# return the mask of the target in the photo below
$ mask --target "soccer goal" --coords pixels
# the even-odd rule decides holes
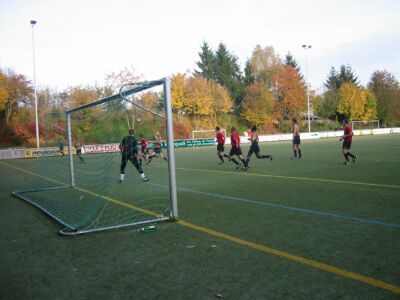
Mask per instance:
[[[172,116],[170,78],[160,80],[124,85],[118,93],[66,111],[65,154],[31,160],[32,168],[26,181],[27,190],[13,192],[13,195],[34,205],[49,215],[65,227],[59,232],[64,235],[74,235],[147,224],[174,219],[178,217]],[[150,163],[147,155],[141,155],[141,167],[149,181],[144,182],[133,163],[126,161],[125,180],[120,182],[121,166],[124,160],[120,150],[121,141],[131,129],[135,130],[135,136],[140,148],[140,135],[151,142],[156,132],[161,136],[165,160],[155,156]],[[84,155],[77,157],[75,149],[76,144],[83,148]]]
[[[356,120],[354,121],[352,121],[352,126],[353,130],[371,129],[380,128],[379,120],[370,120],[366,121]]]
[[[208,139],[215,138],[215,129],[213,130],[193,130],[192,133],[192,140],[199,139]],[[226,130],[222,128],[221,127],[221,132],[223,132],[226,137]]]

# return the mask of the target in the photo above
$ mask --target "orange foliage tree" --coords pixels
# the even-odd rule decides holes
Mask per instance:
[[[306,94],[306,87],[301,76],[297,70],[290,65],[281,65],[277,70],[277,71],[274,75],[274,83],[276,92],[276,96],[278,103],[278,108],[282,116],[289,118],[295,117],[299,118],[302,112],[306,110],[307,101]]]

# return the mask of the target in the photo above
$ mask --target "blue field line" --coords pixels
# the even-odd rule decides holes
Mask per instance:
[[[278,208],[290,210],[305,213],[315,215],[332,217],[333,218],[351,221],[370,224],[377,225],[382,225],[387,227],[396,228],[400,228],[400,224],[391,223],[355,217],[347,216],[329,212],[325,212],[307,209],[278,204],[267,202],[255,200],[251,200],[238,197],[219,194],[207,192],[203,192],[186,188],[178,188],[179,191],[188,192],[206,196],[210,196],[225,199],[237,201],[254,204],[260,205],[264,205],[273,207]],[[147,183],[153,185],[167,187],[162,185],[153,183]]]
[[[311,214],[323,216],[327,216],[339,219],[348,220],[365,223],[372,224],[381,225],[394,228],[400,228],[400,224],[388,223],[387,222],[371,220],[367,219],[341,215],[334,213],[328,212],[324,212],[301,208],[283,205],[260,201],[254,200],[245,199],[237,197],[206,192],[195,191],[193,190],[183,188],[178,190],[180,190],[203,195],[217,197],[230,200],[238,201],[255,204],[262,205],[270,206],[272,207],[285,209]]]
[[[178,191],[187,192],[206,196],[210,196],[224,199],[260,205],[263,205],[300,212],[315,215],[332,217],[333,218],[351,221],[370,224],[376,225],[380,225],[393,228],[400,228],[400,224],[391,223],[355,217],[347,216],[329,212],[325,212],[307,209],[278,204],[256,200],[251,200],[238,197],[221,194],[206,192],[199,191],[186,188],[177,188]],[[161,184],[154,183],[150,181],[145,184],[147,184],[155,186],[164,188],[168,188],[169,186]],[[132,180],[135,181],[141,181],[139,180]]]

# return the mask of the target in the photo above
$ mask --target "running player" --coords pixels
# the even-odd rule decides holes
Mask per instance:
[[[228,159],[236,164],[236,170],[240,168],[240,163],[234,158],[232,157],[235,155],[239,157],[243,164],[243,168],[247,170],[247,164],[243,157],[240,145],[240,137],[235,127],[231,127],[231,149],[229,153]]]
[[[244,170],[248,170],[249,168],[249,162],[252,155],[254,153],[258,159],[265,159],[269,158],[272,162],[272,158],[273,159],[271,155],[261,155],[260,153],[260,149],[258,143],[259,143],[259,139],[256,126],[252,126],[251,131],[251,137],[248,139],[251,141],[251,145],[247,155],[246,164],[244,168]]]
[[[137,141],[134,135],[134,129],[129,129],[129,135],[123,138],[119,146],[121,153],[120,179],[120,183],[124,182],[124,172],[128,161],[132,161],[131,162],[135,167],[139,173],[141,178],[141,182],[145,182],[149,180],[145,175],[138,160],[138,154]]]
[[[346,118],[343,122],[344,135],[340,138],[341,142],[343,139],[343,143],[342,152],[345,158],[345,160],[344,164],[346,165],[350,164],[349,157],[349,155],[352,159],[353,164],[356,161],[357,155],[353,155],[353,154],[349,152],[350,148],[351,148],[353,133],[352,129],[347,119]]]
[[[224,160],[223,157],[225,157],[229,158],[229,156],[224,153],[225,140],[225,136],[223,132],[221,131],[219,126],[218,125],[215,129],[216,134],[217,148],[217,155],[221,162],[220,163],[220,164],[224,164]]]
[[[293,118],[292,121],[292,132],[293,136],[292,140],[293,144],[293,150],[294,156],[291,158],[292,160],[300,158],[299,159],[303,158],[302,157],[302,152],[300,148],[300,142],[301,144],[300,138],[299,127],[297,123],[297,119]]]
[[[161,137],[158,131],[157,131],[154,138],[154,146],[152,154],[148,156],[148,160],[147,164],[149,164],[152,160],[152,158],[157,157],[159,157],[158,156],[167,161],[168,160],[162,152],[162,144]]]
[[[142,133],[140,136],[141,152],[139,154],[139,160],[141,165],[142,163],[142,161],[143,159],[147,161],[148,159],[149,154],[148,143],[144,135]]]

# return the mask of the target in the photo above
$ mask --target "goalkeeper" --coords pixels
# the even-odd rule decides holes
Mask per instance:
[[[134,129],[129,129],[129,135],[124,137],[120,143],[119,148],[121,152],[121,156],[122,160],[121,159],[120,174],[120,182],[122,183],[124,180],[124,174],[128,159],[130,161],[131,161],[139,173],[141,178],[141,182],[145,182],[149,180],[145,175],[140,165],[138,158],[138,147],[136,138],[134,136]]]

